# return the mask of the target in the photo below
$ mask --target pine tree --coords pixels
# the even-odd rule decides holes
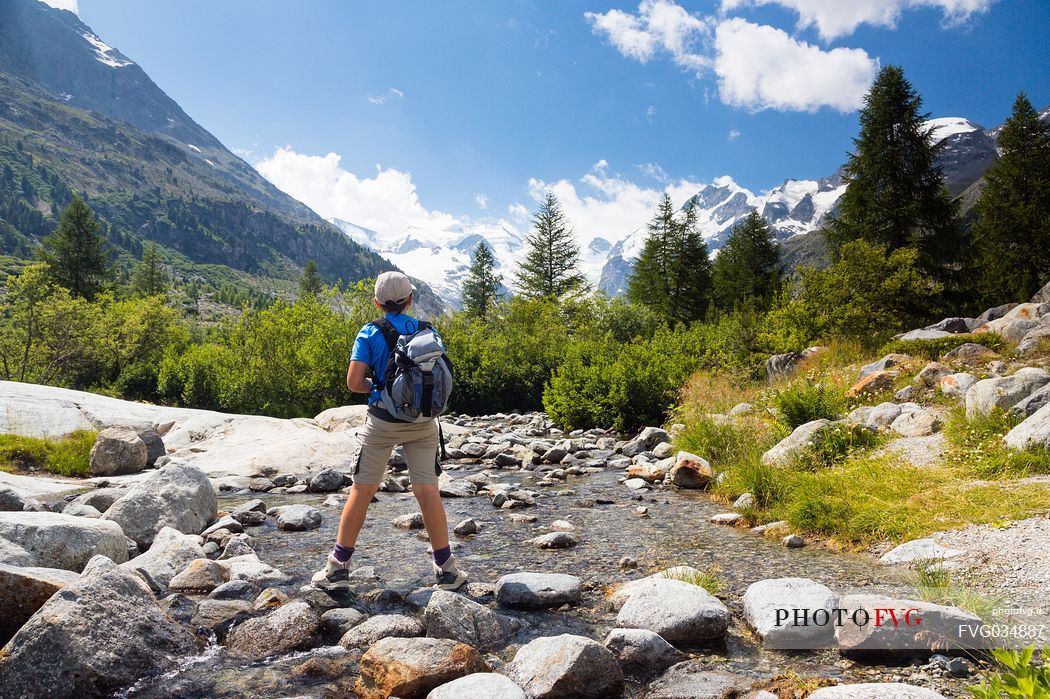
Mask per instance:
[[[528,250],[515,279],[520,292],[525,298],[546,298],[557,300],[572,292],[581,292],[587,289],[586,278],[578,270],[580,250],[556,198],[552,192],[547,192],[544,200],[533,219],[533,230],[525,237]]]
[[[491,251],[486,242],[482,241],[475,248],[473,259],[467,278],[464,283],[462,289],[463,302],[464,308],[469,315],[476,318],[486,318],[498,300],[500,287],[502,283],[502,275],[494,273],[494,267],[495,261]]]
[[[691,199],[680,214],[675,213],[670,197],[665,193],[649,226],[646,239],[629,281],[627,295],[630,300],[648,306],[669,320],[686,322],[703,318],[706,313],[711,293],[711,264],[706,245],[697,228],[696,201]]]
[[[163,261],[159,253],[157,245],[153,243],[146,243],[143,247],[143,255],[141,260],[136,266],[131,279],[131,286],[135,293],[142,296],[151,296],[163,293],[169,288],[169,282],[163,267]]]
[[[323,282],[319,274],[315,261],[311,260],[305,264],[302,276],[299,281],[299,298],[315,298],[320,294],[323,289]]]
[[[716,303],[721,309],[730,310],[742,303],[750,301],[760,308],[765,307],[771,299],[779,284],[779,250],[771,230],[766,221],[754,210],[745,220],[734,226],[714,262],[712,274],[713,294]]]
[[[99,223],[91,210],[79,196],[75,196],[71,202],[62,212],[58,226],[55,231],[44,239],[41,257],[48,266],[49,273],[56,282],[76,295],[90,300],[103,289],[111,277],[105,238],[99,234]]]
[[[973,230],[980,290],[986,302],[997,303],[1013,300],[1025,301],[1050,280],[1050,124],[1044,123],[1024,93],[1020,93],[1014,103],[1012,113],[997,137],[1001,157],[985,172],[985,183],[977,205],[978,217]]]
[[[935,163],[941,145],[931,143],[930,130],[923,125],[929,114],[922,112],[922,100],[898,66],[887,66],[881,70],[865,99],[865,104],[860,114],[860,134],[854,141],[855,150],[845,167],[846,191],[839,204],[839,211],[825,231],[834,249],[851,240],[860,239],[886,246],[890,251],[905,247],[918,249],[920,269],[934,276],[944,276],[944,269],[961,251],[956,208],[944,186],[943,175]]]

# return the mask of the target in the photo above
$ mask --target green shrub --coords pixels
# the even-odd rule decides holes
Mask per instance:
[[[158,363],[146,362],[137,362],[125,367],[117,378],[113,385],[115,392],[120,396],[128,400],[157,401],[160,397],[158,390]]]
[[[857,451],[874,447],[882,441],[874,430],[858,425],[848,425],[839,423],[828,426],[817,434],[812,445],[800,451],[793,459],[793,467],[802,470],[815,470],[840,464]]]
[[[749,459],[738,461],[725,471],[725,475],[716,486],[716,491],[730,499],[734,499],[745,493],[751,493],[755,500],[755,511],[749,514],[756,519],[761,511],[770,508],[784,500],[788,495],[790,487],[790,474],[784,469],[763,464],[759,456]]]
[[[937,360],[947,353],[966,343],[974,343],[982,345],[995,352],[1005,352],[1008,345],[1002,337],[994,333],[980,333],[978,334],[958,334],[946,337],[927,340],[893,340],[883,345],[879,352],[883,355],[893,353],[903,354],[930,360]]]
[[[772,401],[779,413],[779,420],[788,428],[792,430],[803,424],[818,419],[835,419],[845,409],[847,402],[842,391],[833,385],[821,382],[815,383],[808,380],[796,380],[775,393]]]
[[[1003,441],[1004,435],[1020,422],[1021,418],[999,408],[994,409],[989,415],[978,415],[971,419],[966,418],[965,407],[956,405],[949,413],[944,432],[950,447],[945,455],[945,461],[966,474],[981,478],[1023,478],[1033,475],[1050,474],[1050,450],[1040,449],[1017,451],[1008,448]]]
[[[1001,668],[997,672],[986,677],[985,681],[969,690],[976,699],[1042,699],[1050,698],[1050,665],[1045,662],[1039,667],[1033,662],[1034,646],[1020,651],[1001,649],[996,649],[991,652]]]
[[[97,434],[89,431],[79,431],[58,439],[41,439],[9,434],[0,434],[0,465],[6,466],[8,470],[45,470],[62,476],[87,476],[89,471],[89,455]]]

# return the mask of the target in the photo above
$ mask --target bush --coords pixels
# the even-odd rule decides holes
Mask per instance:
[[[878,352],[883,355],[893,353],[905,354],[933,361],[939,359],[945,354],[962,345],[970,342],[980,344],[996,352],[1003,352],[1008,348],[1005,340],[996,333],[979,333],[977,334],[961,334],[929,340],[893,340],[885,344]]]
[[[841,464],[855,452],[876,446],[881,440],[875,431],[863,426],[857,425],[833,424],[817,434],[812,445],[799,452],[794,459],[793,467],[805,470],[815,470]]]
[[[827,383],[815,383],[805,379],[794,381],[774,394],[772,401],[779,413],[779,419],[787,428],[792,430],[805,423],[819,419],[835,419],[845,409],[847,402],[843,393],[836,387]]]
[[[971,694],[978,699],[1000,699],[1004,696],[1008,699],[1022,699],[1035,698],[1044,699],[1050,696],[1050,665],[1045,662],[1039,667],[1033,662],[1034,646],[1020,651],[1001,649],[995,649],[991,653],[1000,666],[999,671],[988,676],[982,684],[970,688]]]
[[[980,415],[967,419],[964,406],[956,405],[949,413],[944,432],[950,447],[944,460],[966,474],[982,478],[1023,478],[1033,475],[1050,474],[1050,450],[1040,449],[1024,451],[1014,451],[1004,444],[1002,437],[1021,421],[1019,417],[998,408],[988,415]]]
[[[79,431],[58,439],[41,439],[9,434],[0,434],[0,466],[7,466],[9,470],[44,470],[67,477],[86,476],[89,472],[89,455],[97,434],[90,431]]]
[[[113,385],[114,390],[118,395],[130,400],[153,401],[159,400],[160,396],[158,392],[158,363],[142,362],[137,362],[125,367],[117,378]]]

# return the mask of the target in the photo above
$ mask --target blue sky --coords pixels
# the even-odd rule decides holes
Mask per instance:
[[[1049,2],[1038,0],[748,0],[601,2],[569,0],[477,2],[375,2],[244,0],[79,0],[77,12],[102,38],[140,64],[191,116],[280,185],[327,216],[338,216],[390,231],[424,221],[431,225],[523,219],[540,189],[560,183],[559,193],[576,199],[569,213],[636,216],[653,191],[683,192],[726,173],[756,193],[788,178],[816,178],[829,174],[843,161],[857,127],[856,106],[877,65],[901,64],[934,116],[965,116],[989,128],[1004,119],[1018,90],[1025,90],[1039,109],[1050,104]]]

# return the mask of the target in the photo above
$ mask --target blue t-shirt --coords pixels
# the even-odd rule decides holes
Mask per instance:
[[[390,352],[382,332],[375,324],[369,323],[362,328],[356,336],[350,359],[351,362],[356,361],[366,363],[371,369],[374,381],[381,385],[385,378],[385,373],[390,356]],[[386,313],[385,317],[400,334],[411,334],[417,330],[419,321],[410,315],[403,313]],[[373,405],[381,403],[380,388],[374,388],[369,396],[368,404]]]

